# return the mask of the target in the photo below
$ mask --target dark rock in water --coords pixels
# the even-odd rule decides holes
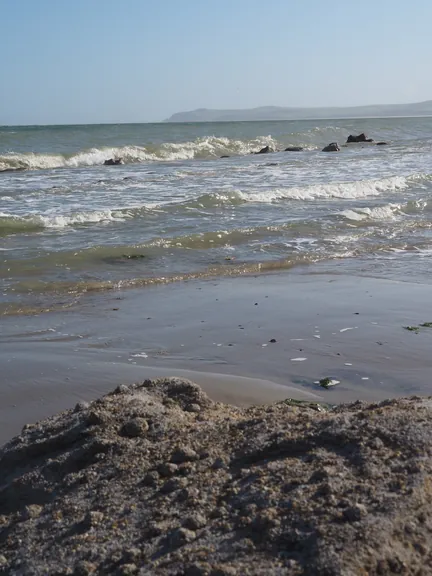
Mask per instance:
[[[333,152],[340,151],[340,149],[338,143],[334,142],[332,143],[331,143],[325,147],[324,147],[322,151],[325,152]]]
[[[388,145],[388,143],[386,142],[377,142],[376,145],[379,146]]]
[[[285,150],[285,152],[297,152],[305,150],[301,147],[297,147],[293,146],[295,147],[287,147]]]
[[[122,258],[130,260],[141,259],[145,258],[146,256],[143,254],[126,254],[122,255]]]
[[[354,143],[369,142],[373,142],[373,139],[369,138],[370,139],[366,138],[365,132],[360,134],[356,136],[354,135],[349,135],[349,137],[347,139],[347,143]]]
[[[104,161],[104,165],[107,166],[119,165],[123,164],[123,160],[120,158],[116,159],[112,158]]]
[[[226,158],[230,158],[230,156],[228,155],[223,155],[219,158],[223,159]]]
[[[266,146],[259,151],[254,154],[264,154],[268,153],[272,151],[269,146]]]

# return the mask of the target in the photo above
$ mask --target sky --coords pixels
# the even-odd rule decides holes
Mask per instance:
[[[432,0],[221,0],[0,0],[0,125],[148,122],[161,121],[176,112],[201,108],[232,109],[271,105],[280,106],[341,106],[414,102],[432,99],[432,76],[430,72],[432,52]]]

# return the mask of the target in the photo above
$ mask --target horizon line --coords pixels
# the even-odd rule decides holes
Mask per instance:
[[[324,120],[336,120],[340,121],[347,120],[360,120],[394,118],[431,118],[432,114],[419,114],[417,115],[390,115],[366,116],[322,117],[277,119],[223,120],[219,120],[211,121],[207,120],[187,121],[176,121],[170,122],[166,120],[155,121],[129,122],[107,122],[85,123],[71,123],[59,124],[55,123],[41,124],[0,124],[0,128],[25,128],[58,127],[101,126],[111,126],[120,125],[125,126],[129,125],[170,124],[222,124],[233,123],[286,122],[311,121]]]

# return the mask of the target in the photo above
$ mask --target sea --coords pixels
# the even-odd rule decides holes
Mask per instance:
[[[432,255],[432,118],[362,119],[216,123],[44,126],[0,126],[0,315],[35,314],[79,306],[90,294],[200,279],[282,272],[287,275],[297,267],[402,280],[430,282]],[[371,143],[344,145],[349,134],[364,133],[387,146]],[[339,142],[341,152],[324,153],[321,148],[331,142]],[[103,162],[111,158],[121,158],[124,164],[107,167]],[[267,154],[253,154],[267,145],[277,151]],[[301,152],[284,152],[288,146],[304,147]]]

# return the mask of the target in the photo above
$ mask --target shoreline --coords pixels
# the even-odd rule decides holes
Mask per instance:
[[[261,404],[289,397],[336,404],[360,400],[375,401],[406,395],[428,395],[432,391],[427,379],[432,365],[430,357],[432,330],[425,329],[419,334],[407,332],[403,327],[428,321],[430,287],[425,285],[327,273],[316,267],[312,270],[281,274],[170,285],[92,296],[77,310],[20,318],[3,318],[0,338],[1,390],[4,401],[0,409],[0,445],[18,432],[24,424],[44,418],[74,405],[77,401],[94,399],[117,385],[143,381],[147,378],[180,376],[198,381],[213,399],[240,405]],[[326,377],[336,378],[341,383],[327,391],[315,383]]]

